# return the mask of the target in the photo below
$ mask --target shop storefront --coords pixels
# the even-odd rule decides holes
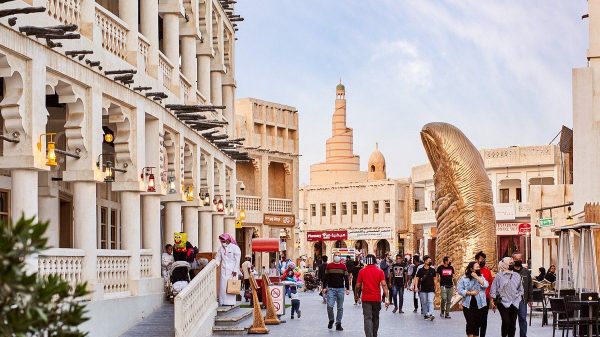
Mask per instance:
[[[530,239],[531,225],[530,223],[502,222],[498,222],[496,226],[497,244],[497,250],[499,258],[512,255],[514,253],[522,253],[525,261],[528,261],[531,255],[530,249],[531,245]]]

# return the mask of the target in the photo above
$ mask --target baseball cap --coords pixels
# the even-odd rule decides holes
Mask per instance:
[[[371,265],[377,264],[376,263],[376,259],[375,255],[371,254],[369,254],[365,257],[365,260],[366,264]]]

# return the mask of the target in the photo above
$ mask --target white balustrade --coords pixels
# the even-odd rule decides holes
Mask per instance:
[[[127,34],[129,30],[127,24],[109,11],[105,9],[100,5],[96,3],[95,14],[95,24],[101,29],[102,39],[102,46],[104,49],[125,60],[126,54],[126,44]]]
[[[192,281],[189,285],[184,288],[174,299],[174,318],[175,336],[178,337],[198,335],[201,325],[208,319],[213,319],[213,314],[218,305],[216,284],[217,278],[217,265],[216,260],[212,260]]]
[[[130,256],[130,252],[123,250],[110,250],[100,249],[98,251],[97,264],[97,278],[99,283],[103,284],[105,294],[106,293],[114,293],[125,292],[129,290],[128,277],[128,272]]]
[[[80,22],[81,0],[46,0],[46,10],[49,16],[50,16],[62,24],[67,25],[74,24],[80,27]]]
[[[77,283],[82,282],[82,265],[85,254],[84,250],[78,249],[69,249],[53,248],[41,252],[38,257],[38,274],[43,277],[51,275],[58,275],[73,286]]]
[[[142,278],[148,278],[152,276],[151,272],[152,262],[152,251],[148,249],[142,249],[140,253],[140,274]]]
[[[261,209],[261,197],[255,196],[237,196],[236,198],[237,210],[256,211],[260,211]]]
[[[174,67],[163,53],[159,51],[159,68],[162,75],[162,78],[163,86],[168,89],[171,90],[171,88],[173,80],[173,71]]]
[[[288,199],[269,198],[268,205],[268,210],[269,212],[278,213],[292,213],[292,200]]]
[[[181,95],[183,99],[182,103],[185,104],[189,103],[191,89],[191,85],[189,80],[182,74],[180,74],[180,78],[179,83],[183,95]]]
[[[147,75],[148,73],[148,57],[149,49],[150,45],[148,40],[141,34],[139,34],[138,37],[138,50],[139,52],[142,56],[144,63],[144,70]]]

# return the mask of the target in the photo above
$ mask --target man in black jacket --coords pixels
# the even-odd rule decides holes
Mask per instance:
[[[520,335],[520,337],[527,337],[527,308],[530,303],[529,301],[532,295],[533,290],[533,286],[531,272],[527,269],[523,267],[522,256],[520,253],[514,253],[512,256],[514,263],[512,269],[516,272],[520,274],[524,291],[523,298],[519,306],[518,316]]]
[[[321,259],[322,261],[317,271],[317,275],[321,288],[322,290],[323,288],[323,282],[325,275],[325,271],[327,267],[328,256],[324,255],[323,255]],[[323,299],[323,304],[327,303],[326,302],[326,298],[325,294],[321,291],[321,295]]]

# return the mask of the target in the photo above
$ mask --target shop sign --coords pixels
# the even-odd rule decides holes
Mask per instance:
[[[511,203],[497,203],[494,205],[496,221],[497,220],[514,220],[516,216],[516,209],[515,204]]]
[[[288,226],[293,226],[295,223],[295,215],[289,215],[269,214],[264,214],[263,223],[266,225]]]
[[[307,231],[307,241],[327,241],[348,240],[348,232],[345,230],[341,230],[337,231]]]
[[[531,232],[531,224],[529,223],[521,223],[520,225],[519,223],[518,231],[519,235],[523,235],[527,234]]]
[[[380,239],[392,239],[392,229],[388,227],[373,227],[371,228],[366,228],[348,229],[347,231],[349,240],[359,240]]]
[[[554,225],[553,220],[552,218],[541,218],[540,220],[539,218],[539,223],[540,227],[547,227],[552,226]]]
[[[496,226],[496,235],[501,236],[515,235],[519,235],[519,223],[497,223]]]

